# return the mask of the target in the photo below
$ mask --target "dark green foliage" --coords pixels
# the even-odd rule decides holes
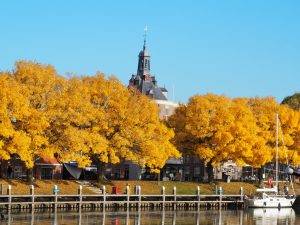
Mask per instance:
[[[295,110],[299,110],[300,108],[300,93],[298,93],[300,92],[296,93],[291,96],[289,96],[285,97],[281,104],[286,104],[291,108]]]

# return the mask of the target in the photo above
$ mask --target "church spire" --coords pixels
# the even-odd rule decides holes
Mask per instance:
[[[144,42],[143,51],[145,51],[146,47],[146,40],[147,36],[148,28],[149,27],[145,26],[144,31]]]
[[[148,52],[147,53],[146,45],[147,30],[148,31],[147,25],[144,29],[144,42],[143,49],[139,54],[139,59],[138,66],[137,75],[141,77],[142,80],[150,80],[150,56]]]

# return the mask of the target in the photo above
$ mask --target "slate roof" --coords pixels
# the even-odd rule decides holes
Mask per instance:
[[[131,79],[129,81],[129,86],[134,86],[139,90],[140,90],[142,94],[146,95],[156,100],[168,100],[166,96],[165,96],[163,92],[168,92],[166,88],[158,87],[157,84],[155,77],[150,75],[150,55],[146,49],[146,43],[144,40],[144,44],[143,49],[139,54],[139,60],[137,73],[136,75],[132,75]]]

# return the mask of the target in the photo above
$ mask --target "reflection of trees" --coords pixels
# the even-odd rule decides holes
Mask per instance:
[[[206,210],[193,211],[166,211],[168,210],[144,211],[140,210],[136,211],[96,211],[90,212],[81,210],[78,212],[71,211],[67,212],[41,212],[23,213],[11,211],[12,213],[5,214],[5,221],[2,220],[0,224],[4,223],[9,225],[24,224],[49,224],[53,225],[62,224],[74,225],[89,224],[109,224],[114,225],[118,224],[131,225],[129,224],[140,225],[144,224],[153,225],[164,225],[168,224],[177,225],[211,225],[230,224],[234,225],[261,224],[269,224],[271,223],[275,225],[284,224],[295,225],[295,213],[293,209],[267,209],[233,210]]]

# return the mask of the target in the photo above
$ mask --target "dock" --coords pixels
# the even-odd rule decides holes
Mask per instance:
[[[36,210],[51,209],[55,210],[60,209],[78,209],[76,210],[85,209],[135,209],[166,209],[170,210],[183,209],[218,208],[244,208],[244,199],[243,188],[241,188],[240,194],[234,195],[228,195],[221,192],[216,194],[208,195],[202,195],[198,186],[194,194],[188,195],[177,195],[175,186],[172,194],[165,194],[165,187],[162,187],[160,195],[148,195],[142,194],[141,188],[139,185],[133,194],[129,193],[129,186],[126,190],[125,194],[114,194],[106,193],[106,189],[104,185],[102,188],[103,194],[82,194],[82,186],[79,186],[78,190],[78,194],[73,195],[63,194],[59,194],[58,188],[54,186],[53,194],[34,194],[34,185],[31,185],[29,194],[25,195],[12,195],[11,186],[9,185],[6,194],[0,196],[0,210]]]

